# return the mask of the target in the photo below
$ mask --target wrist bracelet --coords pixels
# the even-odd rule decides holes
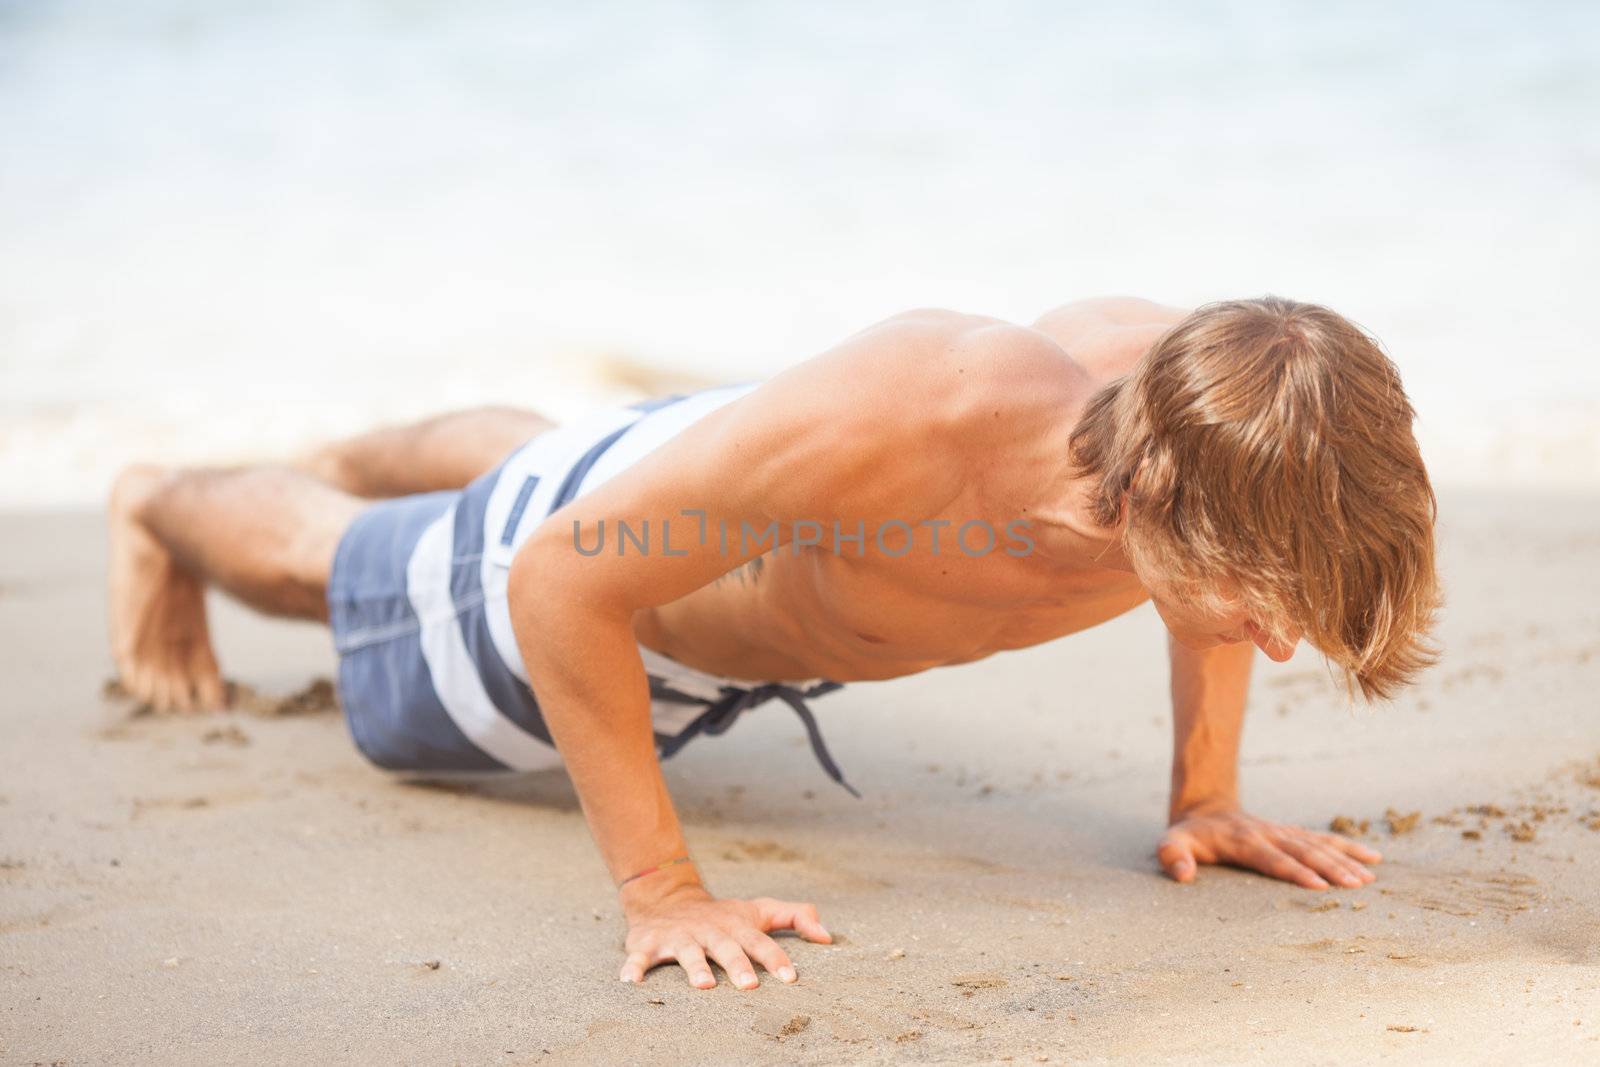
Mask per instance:
[[[684,855],[666,861],[657,865],[647,868],[629,876],[620,881],[617,886],[619,890],[631,882],[648,875],[682,863],[691,862],[689,855]]]

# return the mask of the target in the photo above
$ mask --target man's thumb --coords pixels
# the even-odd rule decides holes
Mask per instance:
[[[1187,839],[1187,835],[1169,832],[1158,848],[1158,859],[1168,875],[1180,883],[1186,883],[1194,879],[1197,867],[1191,846]]]

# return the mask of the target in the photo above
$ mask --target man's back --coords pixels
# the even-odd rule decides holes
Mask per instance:
[[[1091,301],[1054,311],[1035,329],[944,311],[912,311],[865,330],[834,350],[706,413],[711,427],[695,422],[647,459],[653,469],[645,487],[748,483],[753,472],[777,487],[810,482],[816,513],[785,513],[780,499],[762,503],[762,523],[707,522],[717,503],[683,494],[664,512],[645,494],[606,494],[599,505],[586,487],[552,522],[556,535],[588,547],[587,567],[627,566],[620,557],[689,551],[718,555],[732,571],[744,547],[772,547],[736,570],[667,603],[639,611],[633,624],[640,643],[692,666],[729,677],[858,680],[894,677],[1049,640],[1099,623],[1141,602],[1143,593],[1127,571],[1097,568],[1075,552],[1066,499],[1072,483],[1068,443],[1077,409],[1107,378],[1121,375],[1176,316],[1144,301]],[[789,435],[758,454],[744,445],[746,425],[789,422]],[[649,546],[636,537],[644,526],[653,527]],[[876,494],[858,491],[865,481],[881,487]]]

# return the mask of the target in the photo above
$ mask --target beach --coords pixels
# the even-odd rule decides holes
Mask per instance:
[[[618,0],[597,5],[363,1],[230,6],[180,0],[0,3],[0,979],[0,1064],[159,1064],[1600,1063],[1600,363],[1593,354],[1600,230],[1600,5],[1572,0],[1110,5]],[[328,635],[211,598],[213,634],[237,700],[230,712],[186,718],[141,714],[109,686],[103,501],[130,462],[211,466],[284,461],[331,439],[458,410],[513,405],[564,423],[603,406],[777,375],[906,309],[939,307],[1025,326],[1065,303],[1120,293],[1188,308],[1269,293],[1328,306],[1372,333],[1400,370],[1440,509],[1443,662],[1390,705],[1351,707],[1314,652],[1257,667],[1243,749],[1244,802],[1258,816],[1354,833],[1386,855],[1373,887],[1312,893],[1241,871],[1206,869],[1187,887],[1164,878],[1153,854],[1165,824],[1171,727],[1165,628],[1149,606],[1053,645],[825,695],[813,707],[857,800],[819,770],[796,716],[771,703],[667,762],[693,855],[716,893],[812,900],[837,939],[830,947],[788,939],[800,983],[697,992],[671,967],[625,986],[617,897],[562,772],[477,783],[402,781],[362,760],[337,709]]]
[[[853,800],[817,770],[794,717],[767,706],[666,764],[692,848],[715,892],[811,899],[837,938],[831,947],[788,941],[801,981],[697,992],[665,966],[637,987],[617,982],[622,927],[612,890],[563,775],[430,785],[398,781],[363,763],[323,693],[286,703],[334,667],[325,635],[313,626],[261,620],[216,599],[212,618],[225,671],[244,688],[241,711],[180,718],[143,716],[106,693],[103,520],[93,511],[28,512],[0,517],[0,678],[0,1062],[13,1063],[1090,1063],[1594,1062],[1600,1055],[1600,620],[1591,579],[1600,563],[1600,495],[1452,490],[1442,496],[1443,662],[1391,706],[1351,710],[1310,650],[1284,665],[1262,662],[1253,688],[1242,763],[1245,803],[1259,815],[1323,827],[1342,817],[1387,857],[1370,888],[1311,893],[1245,873],[1208,869],[1189,887],[1165,880],[1151,855],[1164,821],[1169,732],[1162,627],[1148,608],[1049,646],[888,683],[852,686],[815,703],[835,756],[865,797]]]

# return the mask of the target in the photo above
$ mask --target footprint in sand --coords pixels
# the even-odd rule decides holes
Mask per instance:
[[[1543,899],[1537,878],[1527,875],[1503,871],[1486,875],[1462,874],[1433,880],[1420,887],[1396,889],[1392,895],[1425,910],[1441,912],[1459,917],[1478,917],[1484,915],[1507,917],[1529,911]]]
[[[230,680],[225,682],[229,708],[264,718],[284,717],[338,712],[339,708],[335,686],[329,678],[317,678],[300,690],[285,696],[275,697],[261,693],[252,686]],[[102,684],[102,696],[105,700],[118,703],[132,701],[132,696],[117,678],[110,678]],[[138,718],[154,714],[150,704],[138,703],[128,713],[128,718]]]

